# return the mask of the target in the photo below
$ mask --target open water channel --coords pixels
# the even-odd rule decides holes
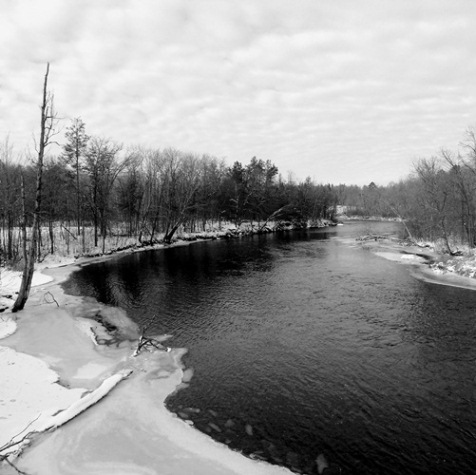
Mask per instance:
[[[348,243],[371,228],[376,233],[396,232],[396,223],[351,223],[334,228],[199,243],[156,251],[135,253],[104,263],[85,266],[64,285],[69,292],[92,296],[102,302],[124,308],[132,319],[142,324],[155,314],[150,334],[172,334],[169,345],[189,348],[183,363],[195,371],[190,385],[169,399],[168,408],[193,421],[196,427],[233,448],[310,475],[315,473],[315,456],[322,451],[347,474],[471,474],[476,472],[476,291],[424,282],[413,277],[408,266],[384,259]]]

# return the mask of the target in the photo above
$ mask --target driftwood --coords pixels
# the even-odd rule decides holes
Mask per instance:
[[[105,379],[98,388],[84,395],[78,400],[65,409],[58,412],[51,418],[38,428],[29,431],[25,434],[26,431],[40,418],[40,414],[18,433],[11,437],[10,441],[0,448],[0,462],[6,461],[21,474],[25,473],[18,470],[7,458],[11,455],[17,455],[21,453],[23,446],[39,433],[50,431],[65,424],[99,402],[111,392],[115,386],[132,374],[132,370],[123,370]],[[17,449],[9,450],[15,448]]]
[[[52,293],[48,291],[44,294],[43,300],[47,303],[49,304],[56,303],[57,307],[59,308],[60,305],[59,304]],[[48,300],[47,297],[50,297],[51,299],[51,301]]]
[[[0,461],[8,460],[8,456],[12,454],[10,453],[3,455],[2,456],[2,452],[6,451],[6,450],[11,448],[22,443],[22,442],[26,440],[34,434],[34,432],[30,432],[25,435],[20,441],[15,441],[16,438],[21,434],[27,430],[33,423],[37,421],[40,416],[39,414],[35,419],[30,422],[24,429],[17,434],[12,437],[10,442],[1,447],[0,448]]]
[[[155,313],[142,328],[141,333],[137,347],[132,356],[138,356],[142,350],[155,351],[153,350],[165,351],[169,352],[170,348],[166,347],[158,340],[154,338],[146,336],[146,333],[152,324],[156,316]]]
[[[12,455],[12,453],[8,453],[4,455],[1,454],[4,451],[21,444],[34,434],[34,432],[27,433],[22,440],[14,442],[14,439],[31,426],[40,416],[37,416],[34,420],[29,423],[27,427],[13,437],[10,442],[1,447],[0,447],[0,463],[5,462],[9,464],[19,475],[31,475],[23,471],[16,467],[14,463],[10,461],[8,457]]]

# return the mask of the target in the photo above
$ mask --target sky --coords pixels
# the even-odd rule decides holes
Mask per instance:
[[[76,116],[85,121],[87,134],[108,138],[124,145],[163,149],[167,147],[224,158],[230,166],[235,160],[247,164],[252,157],[275,162],[284,178],[302,180],[309,176],[318,183],[385,184],[407,177],[417,159],[436,155],[441,148],[456,150],[467,128],[476,126],[476,27],[476,2],[472,0],[65,0],[0,0],[0,141],[8,140],[19,155],[34,148],[33,136],[38,136],[41,98],[46,62],[50,62],[49,85],[63,132],[55,138],[64,143],[64,131]]]

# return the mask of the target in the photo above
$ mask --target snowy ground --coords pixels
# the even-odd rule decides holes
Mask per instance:
[[[6,269],[0,269],[0,311],[1,311],[12,306],[16,297],[16,295],[20,287],[22,273],[18,271],[14,271]],[[40,272],[35,272],[32,281],[32,286],[36,287],[50,282],[52,278]],[[0,327],[0,338],[2,334],[2,330]]]
[[[133,323],[127,321],[122,311],[104,307],[90,300],[65,295],[58,284],[77,268],[68,266],[44,270],[35,274],[36,279],[26,309],[14,315],[7,310],[0,314],[0,373],[2,377],[0,388],[0,458],[9,457],[0,464],[0,474],[18,473],[9,462],[25,473],[42,475],[93,474],[186,474],[209,475],[246,474],[267,475],[291,473],[287,469],[247,458],[212,440],[166,410],[163,400],[181,384],[183,376],[180,360],[184,350],[147,352],[132,357],[137,341],[125,341],[118,345],[96,345],[96,336],[104,337],[105,332],[98,323],[82,316],[99,312],[117,312],[132,340],[139,335]],[[19,274],[3,271],[1,293],[14,295],[19,286]]]
[[[431,243],[425,243],[421,246],[413,245],[408,245],[398,240],[387,237],[388,238],[368,239],[357,241],[353,241],[352,245],[364,247],[379,256],[388,260],[411,266],[411,271],[414,277],[433,283],[476,290],[476,259],[468,249],[467,255],[455,257],[443,256],[436,252]],[[351,244],[349,239],[347,243]]]

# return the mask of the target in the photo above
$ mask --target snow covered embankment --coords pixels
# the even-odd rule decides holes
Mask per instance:
[[[184,350],[145,352],[136,357],[132,357],[137,341],[98,345],[96,340],[104,340],[104,330],[97,322],[79,316],[118,311],[120,319],[125,317],[120,309],[105,308],[90,300],[64,296],[58,286],[34,291],[25,310],[16,314],[18,322],[11,320],[12,314],[8,312],[1,314],[0,333],[6,337],[0,340],[0,372],[4,377],[0,386],[0,453],[23,472],[41,475],[99,473],[103,475],[121,473],[223,475],[253,474],[258,475],[291,474],[287,469],[251,460],[214,441],[185,423],[165,408],[164,401],[182,382],[181,358]],[[51,292],[62,306],[45,303],[44,292]],[[0,466],[0,473],[13,470],[5,460]],[[60,275],[69,273],[64,269],[57,269]],[[50,428],[58,428],[54,431],[40,432]]]
[[[0,390],[0,457],[20,451],[27,444],[32,435],[63,424],[105,396],[117,383],[130,374],[130,370],[121,368],[122,363],[130,352],[130,348],[117,350],[117,358],[105,357],[98,352],[89,334],[91,328],[78,320],[71,317],[66,310],[46,305],[25,309],[18,318],[18,324],[11,319],[11,314],[4,314],[0,321],[0,372],[2,379]]]

